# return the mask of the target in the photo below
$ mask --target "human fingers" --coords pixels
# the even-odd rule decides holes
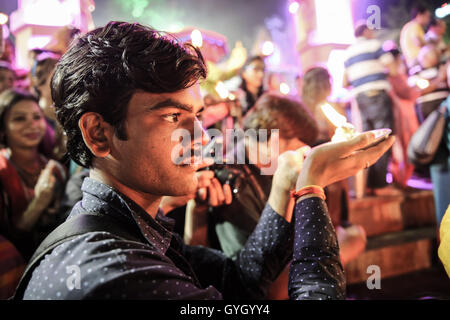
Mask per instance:
[[[375,140],[375,133],[368,131],[370,132],[365,132],[358,135],[347,141],[327,143],[317,147],[317,152],[321,151],[322,152],[329,152],[331,156],[345,157],[351,154],[356,151],[368,146]]]
[[[214,184],[211,184],[211,185],[207,187],[208,193],[208,201],[211,206],[217,206],[218,204],[217,196],[217,192],[215,187]]]
[[[395,141],[395,136],[390,136],[385,140],[381,142],[377,145],[366,150],[362,150],[357,152],[353,155],[354,159],[355,169],[359,171],[360,170],[368,167],[372,165],[377,162],[379,158],[389,150],[392,146]]]
[[[342,159],[337,160],[334,164],[335,168],[332,172],[332,176],[327,180],[326,186],[334,182],[339,181],[355,174],[361,170],[366,168],[372,165],[391,147],[395,140],[396,137],[392,136],[375,146],[365,150],[358,151],[347,157]]]
[[[205,201],[207,197],[207,188],[205,187],[203,188],[198,189],[198,197],[201,201]]]
[[[197,176],[198,184],[197,188],[205,188],[211,184],[211,180],[214,176],[214,171],[208,170],[203,170],[205,171],[201,171],[197,172]]]
[[[223,192],[225,196],[225,204],[230,205],[232,201],[232,193],[231,188],[229,184],[225,184],[224,186],[223,184]]]
[[[222,186],[217,178],[215,178],[211,180],[214,187],[216,191],[217,197],[217,199],[218,205],[223,204],[225,201],[225,196],[223,191]]]

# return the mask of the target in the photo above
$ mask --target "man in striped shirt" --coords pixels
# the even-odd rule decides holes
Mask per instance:
[[[363,129],[364,131],[384,128],[393,128],[393,114],[392,110],[393,104],[388,92],[390,89],[390,85],[387,79],[388,73],[395,73],[393,64],[394,60],[391,54],[383,50],[381,42],[375,38],[373,31],[367,27],[366,23],[358,25],[355,30],[356,42],[348,48],[346,52],[344,82],[345,87],[351,86],[351,91],[357,102],[360,110]],[[398,191],[387,186],[386,177],[390,154],[386,153],[376,164],[369,169],[367,181],[368,192],[380,195],[398,193]]]

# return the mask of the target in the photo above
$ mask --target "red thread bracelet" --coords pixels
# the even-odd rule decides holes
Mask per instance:
[[[317,195],[325,201],[326,197],[324,191],[322,187],[315,185],[308,185],[310,186],[306,186],[296,191],[295,190],[291,191],[291,197],[295,198],[295,200],[296,200],[302,196],[308,194],[315,194]]]

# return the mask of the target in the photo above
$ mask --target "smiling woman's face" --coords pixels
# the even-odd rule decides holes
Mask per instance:
[[[37,103],[31,100],[22,100],[17,103],[9,110],[5,114],[4,132],[6,137],[6,143],[9,148],[24,148],[37,147],[45,134],[46,126],[45,120],[41,110]]]

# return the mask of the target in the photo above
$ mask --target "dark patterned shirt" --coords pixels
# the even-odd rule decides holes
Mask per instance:
[[[125,224],[138,226],[140,233],[136,238],[142,238],[142,241],[127,240],[107,232],[90,232],[62,244],[45,257],[34,271],[23,299],[229,299],[260,299],[264,297],[270,284],[279,274],[292,256],[292,245],[293,227],[267,205],[256,228],[236,259],[232,260],[219,251],[208,248],[185,245],[179,236],[172,232],[173,222],[159,212],[154,219],[135,203],[112,188],[95,180],[86,178],[82,187],[83,199],[75,205],[69,218],[79,214],[87,213],[106,214]],[[323,241],[316,241],[312,246],[308,239],[308,244],[315,253],[324,255],[322,261],[315,259],[311,261],[308,253],[299,255],[300,263],[304,259],[309,272],[305,271],[298,275],[296,271],[292,273],[291,286],[292,295],[296,298],[341,298],[340,282],[344,280],[339,262],[339,251],[336,246],[334,230],[330,229],[332,235],[323,235]],[[303,284],[305,280],[308,286],[305,293]],[[294,260],[295,269],[301,265]],[[324,212],[317,212],[318,215],[326,214],[326,207]],[[332,245],[334,250],[328,250],[328,245]],[[324,275],[324,270],[328,270],[330,274]],[[333,264],[328,268],[327,262]]]

